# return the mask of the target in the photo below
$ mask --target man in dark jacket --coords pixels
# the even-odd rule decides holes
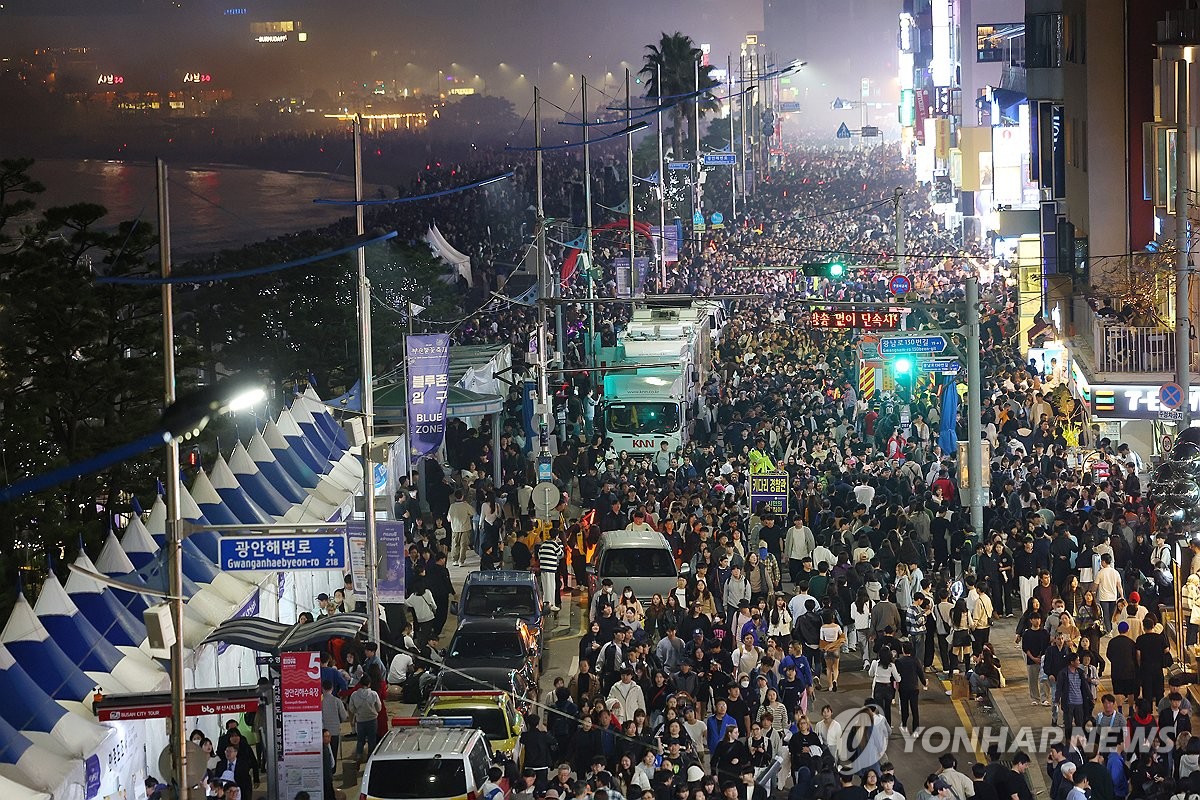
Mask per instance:
[[[450,598],[456,594],[450,574],[446,565],[447,559],[447,554],[444,550],[438,552],[434,562],[428,565],[426,569],[426,586],[430,589],[436,603],[436,608],[431,630],[433,636],[440,636],[448,617],[450,602]]]
[[[1094,703],[1093,689],[1086,675],[1079,667],[1079,654],[1072,651],[1067,657],[1067,665],[1058,673],[1055,689],[1055,701],[1062,710],[1065,739],[1070,742],[1073,725],[1077,725],[1082,728]]]
[[[540,790],[548,784],[550,771],[553,761],[553,752],[556,746],[555,738],[542,726],[541,721],[536,714],[530,714],[525,717],[526,727],[520,738],[522,749],[522,762],[521,766],[523,770],[533,769],[537,780],[537,785]]]

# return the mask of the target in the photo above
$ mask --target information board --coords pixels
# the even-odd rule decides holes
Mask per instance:
[[[817,310],[811,311],[810,321],[811,327],[825,329],[857,329],[883,331],[898,331],[904,313],[900,311],[839,310]]]
[[[778,515],[786,514],[788,510],[788,493],[790,478],[787,472],[773,473],[750,474],[750,483],[751,511],[756,512],[764,502],[771,513]]]

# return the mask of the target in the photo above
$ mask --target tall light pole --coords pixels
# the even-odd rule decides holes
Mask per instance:
[[[171,704],[170,745],[177,789],[181,797],[188,797],[190,788],[186,786],[187,764],[187,748],[183,630],[183,581],[182,526],[180,499],[180,458],[177,438],[172,436],[167,440],[165,487],[167,513],[165,524],[167,543],[169,609],[176,637],[170,649]],[[172,286],[166,279],[170,278],[172,268],[167,168],[163,159],[157,158],[156,165],[160,262],[161,276],[164,280],[161,290],[163,312],[164,408],[170,408],[176,402]]]
[[[980,321],[978,279],[972,263],[972,273],[966,280],[966,299],[968,394],[968,493],[971,525],[977,535],[983,533],[983,484],[981,403],[980,344]],[[947,390],[955,390],[952,384]]]
[[[729,120],[729,150],[736,154],[733,111],[734,103],[735,84],[732,78],[732,55],[727,54],[727,69],[726,73],[729,90],[728,106]],[[731,188],[731,219],[735,219],[737,210],[737,164],[730,167]]]
[[[371,329],[370,286],[366,271],[365,248],[359,248],[356,253],[357,267],[358,312],[364,441],[361,449],[363,465],[364,521],[368,636],[375,642],[379,639],[379,611],[377,607],[377,579],[378,563],[376,533],[374,468],[372,460],[373,430],[373,361]],[[365,231],[362,162],[362,127],[361,116],[356,114],[353,125],[356,233],[361,237]]]
[[[593,229],[591,179],[589,107],[587,97],[587,79],[586,75],[582,77],[581,90],[581,101],[585,123],[583,127],[584,143],[584,174],[585,214],[585,248],[588,271],[587,280],[589,301],[595,298],[595,287],[593,263]],[[598,361],[595,346],[595,303],[588,303],[588,335],[587,350],[589,367],[595,367]]]
[[[659,243],[660,257],[660,292],[666,293],[666,257],[665,208],[665,176],[667,169],[664,158],[662,99],[663,94],[661,60],[656,65],[656,90],[658,96],[656,100],[659,107],[656,113],[658,156],[658,165],[659,219],[660,223],[659,230],[660,239]]]
[[[1189,96],[1189,71],[1192,58],[1192,47],[1182,47],[1180,59],[1175,62],[1176,86],[1176,181],[1175,203],[1176,277],[1175,283],[1176,305],[1176,381],[1181,388],[1182,402],[1180,406],[1182,417],[1178,424],[1180,432],[1190,427],[1190,336],[1191,332],[1190,315],[1189,261],[1190,253],[1188,230],[1189,178],[1190,170],[1188,142],[1190,109]]]
[[[627,172],[628,182],[627,197],[628,207],[629,283],[630,297],[634,297],[636,285],[635,248],[634,203],[634,160],[630,79],[630,71],[626,67],[625,76],[625,93],[627,116],[627,125],[630,129],[627,138]]]

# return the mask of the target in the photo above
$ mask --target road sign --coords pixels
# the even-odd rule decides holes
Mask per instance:
[[[1162,422],[1182,422],[1183,418],[1183,413],[1182,409],[1164,409],[1166,408],[1158,410],[1158,420]]]
[[[880,136],[880,129],[876,126],[863,126],[860,130],[860,135],[865,138],[876,137]]]
[[[714,153],[703,155],[703,162],[704,166],[710,166],[733,165],[737,164],[737,158],[735,153]]]
[[[885,356],[906,353],[940,353],[946,350],[948,343],[944,335],[929,335],[891,336],[880,338],[880,353]]]
[[[801,110],[800,103],[796,101],[781,101],[776,108],[782,113],[789,113],[798,112]]]
[[[1178,383],[1168,382],[1161,386],[1159,392],[1159,402],[1162,408],[1171,410],[1177,409],[1183,404],[1183,392],[1182,388]]]
[[[696,231],[702,231],[706,228],[705,222],[705,218],[703,214],[697,211],[693,216],[693,229]]]
[[[691,162],[683,161],[670,161],[668,168],[670,170],[689,170],[691,167]]]
[[[723,214],[719,212],[714,212],[711,216],[711,224],[714,229],[719,229],[724,227]]]
[[[846,123],[842,122],[836,133],[836,138],[843,139],[848,139],[852,137],[851,132]]]
[[[549,520],[553,510],[560,503],[562,495],[558,487],[553,483],[546,480],[540,482],[533,488],[532,497],[536,516],[540,519]]]
[[[782,473],[750,474],[750,487],[751,509],[756,512],[762,503],[766,503],[771,512],[778,515],[786,514],[788,506],[788,496],[789,476],[787,472]]]
[[[889,290],[896,295],[907,294],[911,289],[911,280],[907,275],[901,274],[897,274],[890,279],[889,286]]]
[[[918,362],[917,367],[920,372],[937,373],[947,375],[953,375],[958,373],[961,368],[961,363],[955,360],[928,360]]]
[[[223,536],[219,541],[219,567],[225,571],[261,571],[322,570],[326,569],[345,571],[347,564],[347,549],[344,535],[339,533],[274,536],[256,534],[241,536]]]

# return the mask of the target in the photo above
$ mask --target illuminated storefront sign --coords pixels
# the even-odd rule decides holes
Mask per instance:
[[[1071,375],[1073,384],[1091,418],[1099,420],[1158,420],[1162,407],[1159,401],[1160,384],[1104,384],[1090,385],[1074,361],[1071,362]],[[1200,413],[1200,387],[1192,387],[1189,393],[1189,404],[1192,414]]]
[[[832,329],[856,329],[893,331],[898,330],[903,314],[899,311],[834,310],[830,311],[814,310],[811,314],[811,324],[813,328]]]
[[[97,85],[119,85],[124,84],[125,80],[124,76],[112,74],[100,74],[97,79]]]
[[[212,78],[211,74],[198,72],[189,72],[184,74],[183,81],[185,83],[208,83],[212,82]]]

